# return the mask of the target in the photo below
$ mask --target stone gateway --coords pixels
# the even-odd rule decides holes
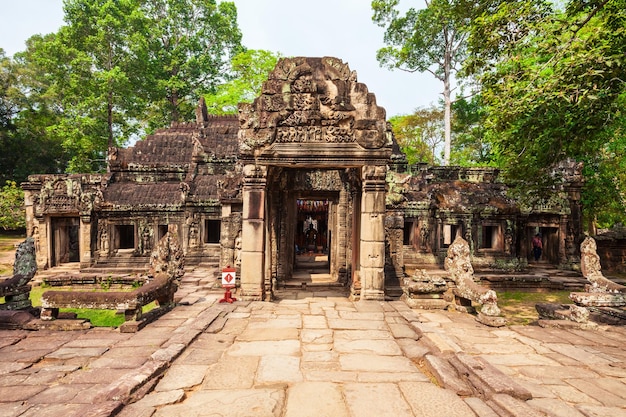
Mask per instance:
[[[176,225],[187,265],[208,264],[237,267],[241,300],[272,300],[274,289],[304,270],[321,267],[329,280],[349,287],[352,298],[378,300],[401,293],[402,278],[419,268],[442,265],[449,247],[458,235],[467,240],[474,264],[481,265],[499,260],[531,259],[530,239],[540,232],[544,240],[543,262],[566,265],[580,261],[576,247],[580,234],[580,168],[573,163],[562,167],[567,179],[548,204],[523,210],[506,196],[506,186],[499,181],[497,169],[409,166],[394,138],[383,108],[347,64],[333,57],[313,58],[281,58],[252,104],[239,104],[239,116],[209,116],[202,100],[193,123],[175,123],[127,149],[109,149],[109,171],[105,174],[33,175],[24,185],[28,235],[36,239],[38,267],[45,268],[78,261],[82,269],[108,269],[121,265],[142,270],[149,261],[150,253],[171,225]]]

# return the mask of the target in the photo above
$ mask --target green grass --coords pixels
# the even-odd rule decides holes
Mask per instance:
[[[538,303],[572,303],[569,299],[570,291],[531,292],[517,291],[497,291],[498,299],[498,305],[502,311],[503,316],[507,319],[507,323],[511,325],[526,325],[538,320],[538,315],[534,306]]]
[[[61,312],[69,312],[76,313],[78,318],[84,319],[88,319],[94,327],[117,327],[124,323],[124,314],[118,314],[115,310],[85,309],[72,308],[70,309],[60,309]],[[53,288],[42,286],[32,287],[30,298],[33,306],[41,306],[41,296],[46,291],[86,291],[85,289],[67,288]],[[142,311],[145,313],[157,307],[156,301],[143,307]],[[99,292],[105,291],[100,289],[93,289],[90,291]],[[132,288],[119,290],[122,291],[132,291]]]

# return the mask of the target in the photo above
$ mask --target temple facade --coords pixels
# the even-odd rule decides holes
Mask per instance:
[[[459,233],[469,242],[474,260],[485,265],[499,260],[530,259],[531,238],[540,233],[545,251],[541,261],[563,266],[580,262],[576,248],[581,234],[580,191],[580,166],[562,166],[567,178],[553,200],[540,207],[522,207],[506,196],[506,185],[499,181],[497,169],[409,166],[394,139],[383,108],[351,69],[338,58],[281,58],[252,104],[239,104],[239,116],[211,117],[201,100],[194,123],[173,124],[126,149],[110,149],[107,174],[33,175],[22,185],[25,192],[28,235],[34,237],[39,268],[47,268],[78,261],[81,268],[109,268],[120,264],[146,266],[152,248],[167,231],[170,224],[177,224],[188,266],[203,264],[237,267],[241,300],[272,300],[274,289],[295,276],[302,267],[301,258],[319,259],[329,279],[350,287],[353,298],[383,300],[390,287],[399,285],[399,279],[412,269],[441,266],[448,247]]]

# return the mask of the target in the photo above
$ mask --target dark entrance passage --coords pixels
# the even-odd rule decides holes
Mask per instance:
[[[64,263],[75,262],[80,262],[79,233],[80,222],[78,218],[52,218],[52,253],[51,266],[57,266]]]
[[[295,240],[296,261],[294,267],[294,278],[308,274],[313,281],[321,279],[325,281],[330,280],[329,258],[330,250],[329,209],[331,202],[327,199],[296,199],[297,213],[296,229],[294,234]]]

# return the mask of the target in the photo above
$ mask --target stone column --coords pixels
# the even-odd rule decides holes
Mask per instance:
[[[384,277],[385,255],[385,231],[384,227],[386,186],[385,182],[386,166],[365,166],[362,172],[361,219],[360,226],[360,260],[361,300],[384,300]]]
[[[90,266],[92,261],[91,249],[91,239],[92,227],[91,220],[89,216],[81,216],[80,220],[79,235],[79,258],[81,267],[86,267]]]
[[[250,164],[244,167],[242,230],[241,273],[241,293],[238,297],[243,300],[260,300],[264,299],[263,289],[265,265],[265,240],[266,235],[265,212],[267,167]]]

